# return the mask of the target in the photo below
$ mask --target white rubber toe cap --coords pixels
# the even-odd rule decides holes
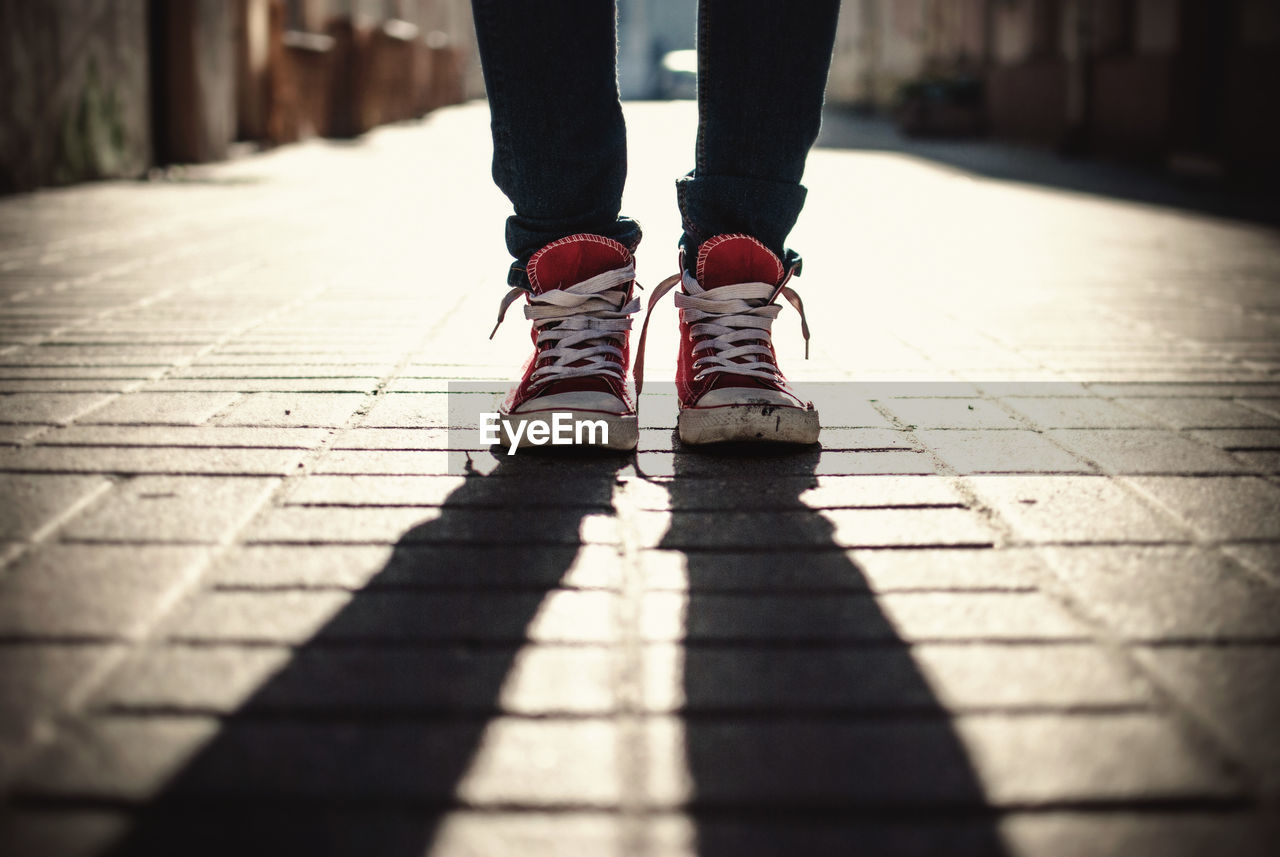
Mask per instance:
[[[591,411],[619,415],[627,414],[631,411],[624,402],[613,394],[599,391],[574,391],[536,397],[528,400],[519,407],[513,413],[526,413],[550,411]]]
[[[695,407],[718,407],[728,405],[749,405],[754,404],[804,408],[806,404],[793,395],[774,390],[744,387],[717,388],[708,392],[696,403]]]

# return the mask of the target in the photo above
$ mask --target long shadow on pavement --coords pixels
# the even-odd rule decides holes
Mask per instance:
[[[802,854],[806,857],[927,854],[996,855],[1005,853],[975,772],[949,718],[849,555],[837,547],[832,522],[803,501],[800,494],[814,485],[821,452],[806,450],[743,457],[743,451],[676,453],[669,489],[673,520],[660,546],[685,552],[689,591],[684,652],[685,746],[694,789],[691,800],[701,857]]]
[[[608,781],[601,798],[581,800],[573,771],[598,747],[586,733],[607,728],[608,698],[600,710],[532,712],[517,728],[561,730],[549,766],[528,763],[531,748],[546,748],[547,733],[508,734],[509,764],[494,757],[495,729],[512,722],[512,676],[519,672],[538,624],[558,611],[549,602],[567,597],[558,627],[586,635],[577,646],[561,646],[561,676],[575,671],[574,653],[608,653],[608,633],[590,629],[592,618],[611,613],[608,576],[595,580],[580,551],[617,551],[606,542],[584,546],[584,534],[612,513],[614,487],[625,458],[503,457],[491,475],[470,477],[446,499],[438,517],[405,533],[383,569],[236,712],[222,720],[218,733],[144,810],[112,855],[353,854],[422,857],[440,842],[441,819],[473,797],[488,805],[529,806],[565,787],[564,808],[610,802]],[[1000,855],[1004,848],[984,807],[982,789],[950,721],[855,565],[836,545],[831,523],[800,497],[815,482],[818,450],[759,456],[676,453],[669,491],[673,518],[660,546],[682,554],[688,577],[686,639],[667,647],[683,661],[684,703],[674,719],[654,718],[683,729],[693,791],[687,797],[701,857],[948,854]],[[480,839],[503,854],[517,845],[499,835]],[[542,844],[556,846],[561,834],[552,817]],[[542,697],[562,706],[565,692],[551,688]],[[646,597],[685,597],[655,590]]]
[[[456,794],[502,704],[504,687],[547,599],[561,594],[588,600],[568,609],[590,616],[614,595],[604,590],[560,590],[583,544],[584,519],[612,514],[612,491],[626,457],[500,456],[496,469],[486,476],[472,476],[448,496],[437,518],[413,528],[400,539],[387,565],[289,659],[289,663],[221,724],[216,736],[180,772],[111,851],[114,856],[280,854],[421,856],[428,853],[444,813],[457,805]]]

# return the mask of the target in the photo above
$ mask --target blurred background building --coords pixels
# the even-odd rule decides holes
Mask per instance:
[[[22,0],[0,0],[0,171],[0,193],[102,177],[138,176],[154,165],[210,161],[226,157],[233,143],[239,140],[278,144],[314,135],[350,137],[383,123],[420,116],[436,107],[482,93],[468,0]]]
[[[0,0],[0,192],[101,177],[138,176],[152,166],[224,158],[236,140],[278,144],[314,135],[349,138],[380,124],[423,115],[436,107],[484,95],[467,0]],[[830,103],[893,115],[907,134],[990,135],[1054,146],[1069,152],[1156,162],[1207,176],[1276,177],[1280,144],[1280,3],[1275,0],[844,0],[829,86]],[[695,0],[619,0],[619,85],[625,98],[695,97]]]
[[[1054,146],[1071,153],[1164,163],[1176,169],[1208,175],[1276,176],[1280,152],[1280,3],[1275,0],[844,0],[828,89],[828,103],[893,115],[908,134],[989,135]],[[624,94],[635,97],[694,96],[694,87],[671,82],[686,66],[687,56],[661,57],[693,48],[696,0],[620,0],[621,81]]]
[[[895,112],[905,130],[923,133],[986,133],[1058,146],[1068,151],[1164,162],[1175,168],[1213,174],[1275,175],[1280,142],[1280,4],[1276,0],[845,0],[830,83],[832,102]]]

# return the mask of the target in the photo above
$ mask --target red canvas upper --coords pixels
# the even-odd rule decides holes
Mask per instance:
[[[632,254],[620,243],[598,235],[578,234],[553,242],[537,252],[530,258],[526,271],[533,293],[538,294],[575,285],[602,273],[624,267],[632,262]],[[577,391],[596,391],[612,393],[630,408],[634,407],[624,381],[606,375],[577,377],[531,387],[530,376],[543,362],[538,355],[545,347],[537,351],[526,364],[520,384],[511,392],[504,406],[509,411],[519,407],[531,397]],[[623,353],[621,362],[624,379],[630,363],[629,338],[624,337],[621,346]],[[634,288],[634,283],[627,289],[627,300],[631,299]],[[533,330],[530,335],[537,348],[537,331]]]
[[[757,239],[744,235],[720,235],[709,240],[700,247],[696,265],[695,275],[699,285],[705,290],[745,282],[761,282],[777,285],[782,281],[785,272],[781,261]]]
[[[760,282],[780,286],[786,278],[786,271],[777,256],[755,238],[745,235],[734,234],[717,236],[702,244],[696,261],[695,276],[703,290],[741,283]],[[693,407],[709,390],[730,387],[782,390],[790,393],[784,382],[773,382],[751,376],[717,372],[697,380],[698,370],[693,367],[694,361],[705,353],[694,354],[693,347],[702,337],[695,339],[691,333],[691,326],[682,320],[680,327],[681,337],[676,384],[681,407]],[[771,341],[761,340],[768,346],[776,364]],[[750,358],[742,357],[735,362],[750,362]]]

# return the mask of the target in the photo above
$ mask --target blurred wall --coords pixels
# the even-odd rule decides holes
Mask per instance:
[[[89,178],[139,175],[151,161],[151,133],[148,78],[146,0],[0,0],[0,141],[0,193]]]
[[[893,3],[882,0],[846,0],[842,4],[827,92],[828,101],[860,106],[870,106],[891,101],[901,85],[922,73],[926,56],[925,0],[899,0]]]
[[[1057,145],[1072,150],[1252,175],[1280,172],[1274,153],[1280,150],[1280,112],[1275,109],[1280,88],[1280,3],[1275,0],[845,0],[828,90],[831,103],[893,109],[904,84],[914,80],[977,77],[984,85],[981,124],[996,135]]]
[[[243,34],[236,22],[238,5],[226,0],[153,0],[150,5],[151,47],[150,51],[154,144],[155,155],[160,162],[207,162],[225,158],[236,135],[237,55],[235,39]]]
[[[223,159],[236,139],[279,145],[312,135],[353,136],[382,123],[406,120],[483,93],[468,0],[0,0],[0,193],[89,179],[139,176],[156,164],[202,162]]]

